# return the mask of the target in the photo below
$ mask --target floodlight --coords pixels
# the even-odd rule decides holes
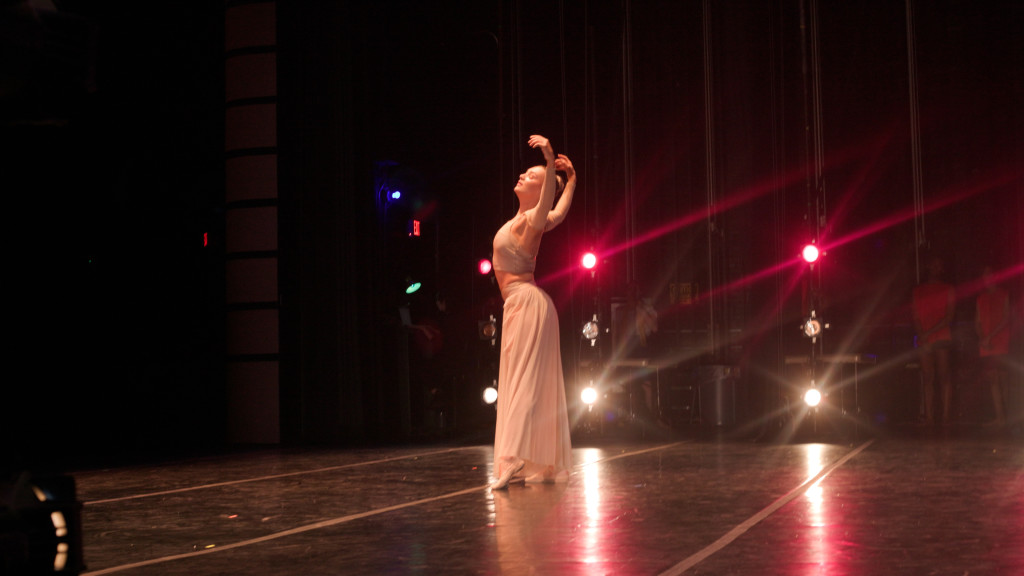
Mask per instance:
[[[819,405],[822,399],[822,395],[820,391],[816,388],[813,387],[806,390],[803,396],[804,401],[808,407],[815,407]]]
[[[483,394],[483,399],[486,404],[493,405],[497,399],[498,393],[497,389],[493,386],[489,386],[484,389]]]
[[[594,314],[591,320],[585,323],[582,329],[582,334],[585,339],[589,340],[592,346],[594,346],[599,335],[599,326],[597,314]]]
[[[813,244],[808,244],[804,246],[801,254],[803,259],[808,263],[813,263],[817,261],[820,255],[819,249]]]
[[[589,406],[597,402],[598,394],[595,388],[591,386],[587,386],[582,390],[581,395],[581,399],[583,403]]]

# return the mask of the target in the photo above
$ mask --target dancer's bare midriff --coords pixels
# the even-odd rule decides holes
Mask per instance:
[[[535,279],[533,273],[527,272],[517,274],[505,271],[495,270],[495,277],[502,296],[503,300],[507,300],[508,297],[507,288],[518,283],[534,283]]]

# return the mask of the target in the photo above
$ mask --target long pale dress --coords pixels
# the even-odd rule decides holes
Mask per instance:
[[[494,474],[498,475],[502,459],[509,457],[525,460],[529,464],[522,474],[529,476],[541,473],[548,468],[560,477],[571,467],[571,443],[560,349],[558,316],[551,297],[533,282],[514,282],[506,287],[501,339],[494,455],[495,459]],[[509,232],[513,219],[500,229],[494,240],[494,267],[516,273],[533,272],[534,257],[519,250]]]

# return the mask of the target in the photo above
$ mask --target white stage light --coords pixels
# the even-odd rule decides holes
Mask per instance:
[[[496,388],[492,386],[490,386],[484,389],[483,395],[484,403],[491,405],[495,403],[498,396],[498,392]]]
[[[815,388],[809,388],[805,393],[803,397],[805,403],[810,407],[815,407],[819,405],[822,399],[821,392]]]
[[[583,403],[589,406],[594,404],[597,400],[598,394],[595,388],[588,386],[582,390],[581,395],[581,399]]]
[[[592,320],[588,321],[583,327],[582,332],[583,337],[590,341],[591,346],[594,346],[599,335],[599,326],[597,314],[594,314]]]

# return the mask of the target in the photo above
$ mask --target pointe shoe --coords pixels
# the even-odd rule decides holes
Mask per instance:
[[[557,474],[552,470],[544,470],[544,471],[536,473],[524,480],[527,483],[538,484],[536,483],[545,484],[553,484],[557,483]]]
[[[542,483],[547,484],[555,484],[557,475],[553,467],[549,466],[543,471],[541,475],[541,479]]]
[[[520,459],[517,459],[506,467],[498,479],[491,484],[491,490],[497,490],[506,489],[513,477],[523,469],[525,465],[524,461]]]

